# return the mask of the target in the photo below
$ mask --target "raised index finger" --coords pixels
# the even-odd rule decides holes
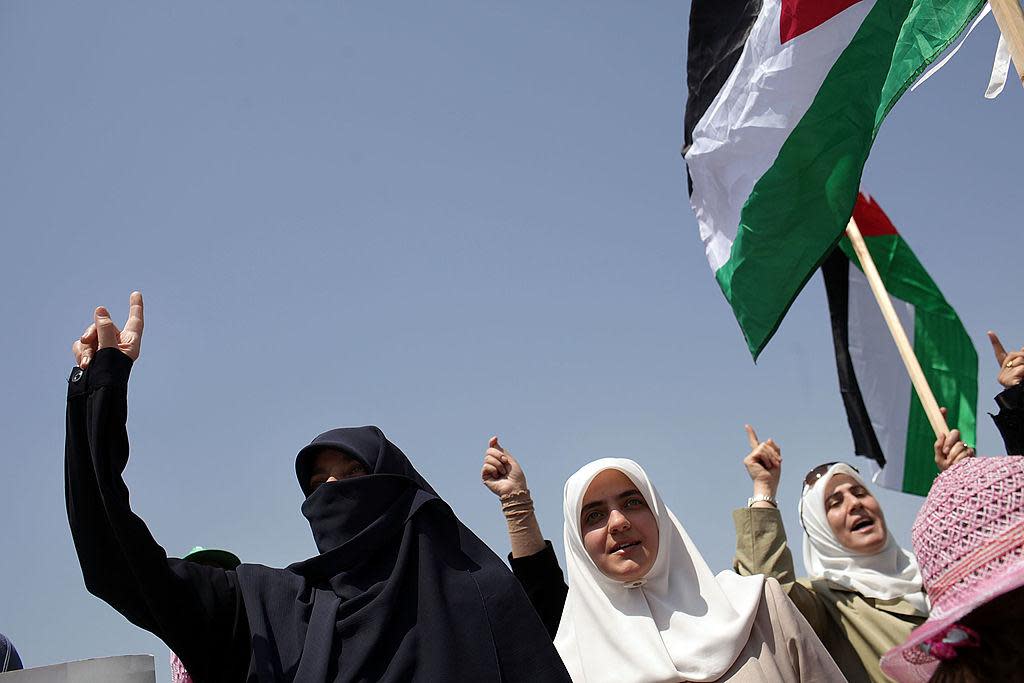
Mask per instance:
[[[130,301],[129,316],[124,328],[127,331],[134,332],[141,335],[144,327],[144,305],[143,298],[140,292],[134,291],[130,296]]]
[[[744,425],[748,438],[749,444],[752,449],[757,448],[760,443],[754,430],[750,424]]]
[[[993,331],[988,331],[987,334],[990,340],[998,365],[1002,365],[1007,354],[997,334]]]

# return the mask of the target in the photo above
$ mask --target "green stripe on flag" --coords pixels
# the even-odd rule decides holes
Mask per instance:
[[[963,440],[972,445],[976,444],[977,375],[978,363],[977,353],[960,319],[941,293],[938,287],[900,235],[884,235],[864,238],[888,292],[894,297],[915,306],[914,351],[939,405],[948,408],[947,424],[960,429]],[[915,391],[912,388],[905,455],[885,453],[887,458],[905,457],[902,491],[926,496],[938,471],[934,463],[933,447],[935,436]],[[859,267],[859,262],[848,240],[843,237],[840,246],[853,263]]]
[[[809,109],[783,145],[773,166],[757,181],[742,210],[738,230],[728,261],[716,272],[716,278],[731,305],[755,360],[774,333],[792,302],[841,235],[852,212],[871,145],[884,118],[900,96],[935,57],[942,52],[984,5],[984,0],[877,0],[855,36],[834,64]]]

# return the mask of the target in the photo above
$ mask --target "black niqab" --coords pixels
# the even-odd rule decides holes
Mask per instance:
[[[296,457],[296,473],[307,498],[301,510],[309,522],[320,554],[283,571],[243,564],[237,570],[246,606],[254,653],[250,680],[297,681],[566,681],[570,680],[541,622],[509,570],[454,514],[406,458],[375,426],[332,430],[319,436]],[[336,449],[361,461],[370,474],[320,485],[314,492],[306,491],[311,460],[323,449]]]

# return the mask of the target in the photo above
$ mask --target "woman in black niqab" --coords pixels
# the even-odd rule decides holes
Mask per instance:
[[[376,427],[335,429],[320,435],[296,457],[296,473],[307,497],[301,509],[310,524],[320,555],[289,567],[283,582],[279,570],[245,564],[237,569],[252,633],[255,664],[260,680],[431,681],[568,680],[567,674],[515,579],[495,554],[464,526],[398,448]],[[336,450],[360,462],[369,474],[322,484],[309,491],[313,459],[324,450]]]
[[[69,376],[65,452],[65,488],[68,517],[86,587],[134,623],[161,638],[179,657],[197,683],[270,682],[328,683],[376,681],[566,683],[570,680],[540,621],[512,573],[456,516],[395,446],[375,427],[333,430],[318,437],[295,459],[299,482],[307,496],[302,509],[312,528],[320,555],[281,570],[246,563],[231,571],[169,557],[131,507],[123,475],[130,456],[127,429],[129,375],[139,354],[142,331],[142,297],[133,292],[128,323],[119,331],[103,307],[96,310],[93,323],[73,346],[78,365]],[[310,464],[324,450],[338,451],[362,464],[365,475],[326,483],[310,491]]]

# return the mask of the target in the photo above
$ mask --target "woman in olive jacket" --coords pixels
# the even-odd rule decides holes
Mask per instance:
[[[805,476],[800,504],[804,563],[811,576],[798,579],[776,498],[782,467],[781,449],[774,440],[759,441],[752,427],[746,427],[751,450],[743,461],[753,482],[754,492],[746,507],[733,511],[736,534],[735,570],[741,574],[762,574],[776,578],[824,644],[850,682],[888,682],[878,663],[883,654],[906,639],[911,630],[925,621],[929,608],[914,555],[898,545],[888,529],[881,506],[855,468],[845,463],[827,463],[814,468]],[[942,470],[973,453],[955,429],[935,443],[936,462]]]

